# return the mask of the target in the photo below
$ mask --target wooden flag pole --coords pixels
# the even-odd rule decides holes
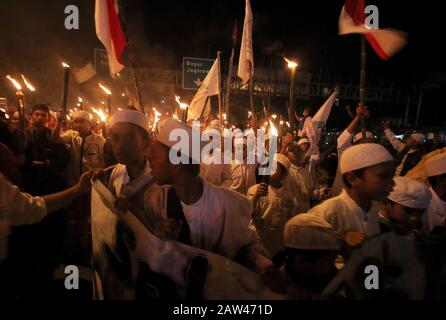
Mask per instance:
[[[361,35],[361,51],[360,74],[360,104],[365,107],[366,95],[366,68],[367,56],[366,39],[364,35]],[[361,116],[361,124],[362,140],[365,141],[366,139],[366,127],[365,120],[364,116]]]
[[[217,53],[218,67],[218,89],[219,87],[218,94],[218,100],[219,112],[219,116],[220,126],[222,123],[222,106],[221,87],[221,58],[220,60],[221,55],[221,51],[218,51]]]
[[[254,85],[253,81],[253,77],[252,75],[248,82],[249,92],[249,97],[250,109],[253,115],[255,114],[255,110],[254,106],[253,95]],[[249,69],[251,75],[252,73],[252,65],[250,61],[249,63]]]
[[[141,111],[145,114],[145,110],[141,93],[138,79],[136,75],[135,68],[136,64],[135,61],[135,57],[133,51],[133,47],[129,37],[129,35],[127,31],[127,21],[125,13],[125,11],[121,2],[122,1],[118,1],[119,11],[123,14],[119,15],[122,20],[123,26],[123,31],[125,34],[127,38],[128,43],[127,41],[128,54],[130,66],[130,71],[134,85],[136,94],[136,97],[140,106]]]
[[[234,23],[234,27],[232,37],[233,42],[232,45],[232,49],[228,68],[228,72],[226,82],[225,100],[224,104],[225,108],[225,112],[229,118],[230,93],[231,89],[232,78],[233,68],[233,62],[236,44],[237,44],[237,20],[235,20]]]

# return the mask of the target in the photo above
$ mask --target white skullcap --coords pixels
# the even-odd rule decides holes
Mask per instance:
[[[393,161],[395,160],[391,155],[382,145],[371,143],[365,143],[363,144],[355,145],[349,148],[344,151],[341,157],[340,164],[340,170],[341,174],[369,167],[386,162]]]
[[[432,195],[429,189],[422,183],[414,179],[406,177],[394,177],[395,185],[392,192],[389,194],[388,199],[396,203],[409,208],[414,209],[427,209],[431,201]]]
[[[352,143],[355,143],[361,140],[362,138],[362,132],[358,132],[360,133],[355,134],[352,141],[354,142]],[[370,131],[366,131],[366,138],[369,139],[374,139],[374,135]]]
[[[282,165],[286,168],[287,172],[290,170],[291,164],[290,160],[284,155],[279,153],[275,153],[277,154],[274,154],[274,161],[281,164]]]
[[[78,118],[86,120],[90,122],[92,120],[92,116],[89,112],[81,110],[77,110],[79,111],[75,111],[72,116],[72,119],[76,119]]]
[[[311,144],[310,140],[307,138],[302,138],[297,142],[298,146],[299,146],[305,143],[307,143]]]
[[[426,161],[425,164],[425,169],[428,177],[439,176],[445,174],[446,174],[446,153],[441,153]]]
[[[127,123],[136,125],[142,128],[148,132],[149,134],[149,119],[142,113],[138,111],[132,110],[119,110],[110,118],[109,123],[110,127],[112,127],[117,124],[123,123]]]
[[[284,231],[284,243],[285,247],[290,248],[308,250],[340,250],[341,246],[340,239],[333,230],[332,226],[326,221],[314,214],[299,214],[286,223]]]
[[[410,137],[414,140],[420,145],[422,145],[423,144],[425,140],[425,136],[423,134],[417,133],[412,133]]]
[[[201,142],[201,135],[199,130],[185,123],[179,121],[173,118],[168,118],[158,123],[158,133],[156,139],[159,142],[176,151],[181,152],[181,154],[200,163],[201,159],[201,151],[204,145],[209,142]],[[193,153],[192,143],[196,141],[192,141],[193,137],[197,139],[198,143],[198,152]],[[170,134],[175,130],[178,135],[176,135],[170,139]],[[183,141],[183,137],[188,139],[187,142]]]

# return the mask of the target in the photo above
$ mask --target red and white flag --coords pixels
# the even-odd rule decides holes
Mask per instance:
[[[118,14],[118,8],[114,0],[96,0],[95,7],[95,17],[96,33],[99,39],[107,50],[110,73],[112,76],[119,72],[125,67],[121,57],[126,45],[127,41],[126,37],[122,29]]]
[[[354,33],[364,34],[370,44],[381,59],[387,60],[403,48],[407,43],[408,33],[393,29],[373,29],[365,25],[365,0],[347,0],[341,11],[338,24],[339,28],[339,35]]]

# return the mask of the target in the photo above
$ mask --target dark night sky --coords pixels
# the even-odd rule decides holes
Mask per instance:
[[[213,57],[218,49],[223,52],[223,62],[227,61],[231,44],[231,32],[234,19],[238,19],[240,43],[244,12],[244,0],[199,0],[181,1],[123,0],[130,40],[134,43],[138,65],[162,68],[179,68],[183,56]],[[276,41],[282,43],[282,51],[300,62],[303,71],[318,73],[320,68],[327,69],[333,77],[341,78],[345,81],[357,81],[359,61],[359,35],[337,36],[337,22],[344,0],[294,1],[277,0],[269,1],[251,0],[254,17],[254,47],[256,66],[261,67],[266,66],[266,56],[261,52]],[[0,57],[23,59],[52,59],[64,56],[80,64],[92,59],[93,48],[101,46],[95,36],[93,16],[94,0],[1,0],[0,5]],[[387,83],[394,82],[396,87],[411,89],[415,83],[428,86],[426,101],[430,108],[438,108],[438,102],[445,87],[446,62],[444,61],[442,9],[439,1],[432,0],[413,2],[398,0],[376,0],[367,3],[377,5],[380,10],[380,27],[397,27],[410,33],[409,45],[388,62],[380,61],[369,46],[368,53],[368,80],[374,82],[381,76]],[[80,31],[68,31],[63,28],[64,7],[70,4],[76,5],[80,8],[81,27]],[[5,67],[0,60],[0,71],[5,72]],[[0,94],[4,84],[0,82]],[[441,110],[446,109],[442,103]]]

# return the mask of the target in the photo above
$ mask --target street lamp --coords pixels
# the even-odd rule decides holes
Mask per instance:
[[[293,116],[295,97],[295,88],[296,74],[296,70],[298,66],[298,63],[290,60],[285,57],[284,58],[285,62],[287,62],[287,65],[290,70],[291,74],[290,79],[290,91],[289,108],[288,110],[290,122],[294,124],[294,116]]]

